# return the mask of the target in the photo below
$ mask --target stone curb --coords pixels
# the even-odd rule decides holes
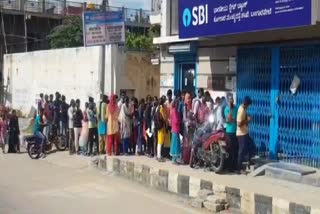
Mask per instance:
[[[311,207],[277,198],[272,197],[249,192],[233,187],[229,187],[217,184],[213,182],[180,174],[169,172],[169,171],[156,168],[152,168],[144,164],[140,164],[129,161],[122,160],[116,157],[110,157],[102,156],[89,162],[89,165],[100,170],[109,172],[116,176],[120,176],[158,190],[174,193],[186,197],[195,198],[200,190],[205,189],[212,191],[217,195],[222,194],[226,196],[227,202],[231,208],[241,209],[245,213],[249,214],[254,213],[291,214],[320,214],[320,209],[312,209]]]

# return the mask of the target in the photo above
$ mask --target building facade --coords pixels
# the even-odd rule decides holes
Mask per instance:
[[[252,0],[241,1],[237,0],[219,1],[201,0],[197,1],[179,0],[162,0],[161,11],[161,36],[154,39],[154,43],[161,47],[160,62],[161,62],[160,93],[164,94],[168,88],[193,91],[200,87],[211,92],[213,97],[226,96],[231,93],[236,97],[239,105],[245,96],[251,96],[253,103],[249,110],[254,119],[250,127],[250,133],[257,146],[258,154],[275,159],[280,159],[290,162],[294,162],[316,167],[320,167],[320,103],[319,99],[320,63],[319,59],[320,51],[319,1],[315,0],[271,1],[260,2]]]

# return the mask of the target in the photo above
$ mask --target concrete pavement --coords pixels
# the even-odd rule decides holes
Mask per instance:
[[[0,180],[0,214],[62,214],[76,213],[78,214],[93,213],[97,214],[102,213],[128,213],[132,214],[137,213],[168,214],[172,213],[176,214],[199,213],[203,212],[191,208],[187,199],[180,198],[174,195],[153,190],[120,178],[116,178],[101,172],[88,168],[88,159],[84,157],[74,156],[69,156],[65,153],[57,153],[48,156],[46,159],[38,160],[32,160],[25,154],[0,154],[0,167],[1,171]]]

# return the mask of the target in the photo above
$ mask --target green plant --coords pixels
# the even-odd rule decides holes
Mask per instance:
[[[63,48],[76,47],[83,46],[83,35],[82,22],[82,18],[78,16],[70,16],[63,19],[62,24],[54,28],[51,32],[48,37],[50,46],[52,49],[59,48]]]

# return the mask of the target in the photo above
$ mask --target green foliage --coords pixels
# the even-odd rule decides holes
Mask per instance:
[[[152,51],[153,49],[153,38],[149,37],[149,36],[132,33],[128,33],[127,35],[126,46],[129,50],[137,50]]]
[[[63,19],[62,25],[60,25],[54,28],[51,32],[48,37],[50,46],[52,49],[61,48],[66,48],[83,46],[83,35],[82,22],[82,18],[78,16],[70,16]]]
[[[83,46],[83,39],[82,18],[78,16],[71,16],[64,19],[62,24],[58,26],[53,29],[48,37],[50,46],[52,49],[61,48],[66,48]],[[147,34],[131,33],[126,33],[126,45],[127,49],[131,50],[148,51],[153,51],[155,47],[153,44],[153,38],[160,36],[160,26],[155,25],[148,30]]]

